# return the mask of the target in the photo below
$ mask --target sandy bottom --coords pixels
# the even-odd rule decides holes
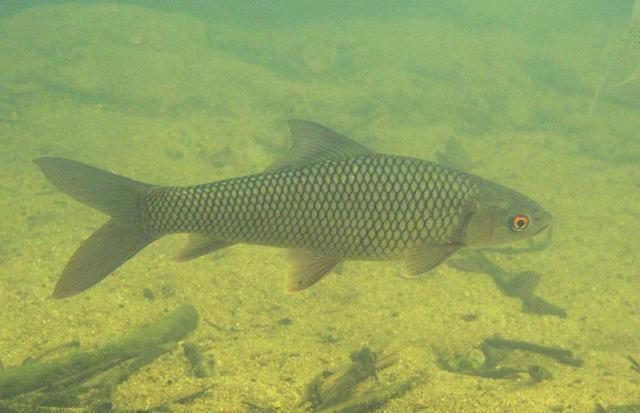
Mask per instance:
[[[317,83],[273,75],[269,65],[238,59],[217,44],[207,46],[208,56],[217,58],[213,73],[204,78],[204,89],[221,91],[216,108],[198,104],[203,83],[186,77],[209,67],[194,51],[179,47],[190,42],[185,27],[198,39],[201,24],[182,16],[174,17],[137,8],[90,6],[73,10],[76,21],[59,38],[70,47],[58,57],[50,44],[44,56],[25,39],[43,15],[55,21],[65,8],[38,8],[3,20],[2,30],[19,39],[0,50],[15,57],[13,78],[4,68],[0,80],[8,93],[0,129],[0,361],[8,368],[41,351],[77,338],[85,346],[99,345],[188,302],[197,307],[203,320],[191,339],[218,362],[212,377],[193,378],[179,346],[117,388],[116,406],[142,408],[212,385],[209,394],[173,411],[198,412],[249,412],[248,403],[285,412],[294,411],[307,383],[318,373],[348,362],[349,353],[366,345],[378,351],[400,351],[400,362],[380,373],[381,385],[419,376],[421,383],[405,395],[388,403],[381,411],[506,412],[590,412],[599,403],[606,406],[639,403],[640,375],[629,368],[628,354],[640,359],[640,300],[637,255],[640,245],[640,202],[637,134],[626,135],[638,122],[636,111],[605,107],[597,121],[575,110],[562,119],[586,132],[581,142],[576,134],[540,125],[520,112],[517,100],[500,107],[511,119],[472,130],[470,118],[443,102],[450,115],[420,118],[434,103],[417,103],[415,85],[407,84],[416,76],[390,64],[376,71],[356,89],[330,79],[339,59],[328,51],[303,56],[288,70],[321,74]],[[48,298],[58,275],[75,249],[106,218],[57,192],[30,161],[34,156],[55,155],[78,159],[149,183],[185,185],[260,171],[289,145],[285,120],[290,116],[319,120],[376,150],[431,159],[455,135],[475,165],[473,172],[525,192],[554,213],[554,240],[545,251],[517,256],[489,255],[505,268],[512,271],[535,270],[544,275],[536,293],[567,310],[569,318],[523,314],[519,301],[503,295],[486,275],[461,272],[444,266],[417,280],[400,279],[400,264],[351,262],[312,288],[294,296],[284,293],[285,250],[240,245],[191,262],[178,264],[170,259],[185,240],[179,235],[157,241],[99,285],[78,296],[60,302]],[[524,376],[521,380],[491,380],[455,374],[438,368],[437,354],[464,353],[495,333],[510,339],[566,347],[585,362],[581,369],[535,357],[554,377],[533,386]],[[158,50],[156,37],[132,32],[122,39],[85,37],[88,46],[74,42],[82,25],[111,20],[117,14],[133,19],[142,16],[143,26],[163,40],[171,35],[184,55],[173,54],[171,41]],[[124,60],[129,50],[142,71],[147,61],[172,59],[161,76],[157,64],[137,79],[126,77],[126,68],[106,67],[94,49],[108,40],[104,53]],[[519,91],[505,100],[522,99],[523,112],[530,110],[527,91]],[[371,49],[351,43],[354,57]],[[567,97],[588,105],[588,94]],[[145,287],[156,293],[153,301],[142,296]],[[220,34],[241,37],[241,33],[220,28]],[[278,51],[284,56],[293,48],[285,43]],[[174,26],[163,25],[164,20],[176,18]],[[451,30],[445,23],[430,30]],[[366,95],[365,83],[375,84]],[[530,127],[518,127],[518,119]]]

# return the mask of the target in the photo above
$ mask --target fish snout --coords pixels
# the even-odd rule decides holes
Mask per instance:
[[[540,233],[551,227],[551,226],[553,222],[553,215],[545,210],[541,210],[537,215],[538,215],[537,219],[539,223],[538,228],[539,228],[536,234]]]

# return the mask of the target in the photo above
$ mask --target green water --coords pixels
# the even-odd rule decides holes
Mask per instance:
[[[97,347],[189,302],[199,310],[201,323],[189,339],[217,362],[210,377],[196,377],[189,367],[180,344],[117,386],[111,398],[117,409],[145,409],[209,387],[208,392],[188,403],[172,403],[171,412],[297,412],[307,384],[323,370],[335,370],[349,361],[349,354],[366,345],[380,354],[398,351],[398,361],[358,387],[360,391],[379,391],[411,379],[414,386],[379,409],[383,412],[593,412],[598,404],[607,408],[640,403],[640,375],[630,367],[629,355],[640,360],[640,275],[637,259],[640,242],[640,79],[632,78],[640,63],[640,48],[633,34],[632,1],[570,0],[564,2],[504,0],[406,2],[279,1],[271,2],[1,2],[0,9],[0,360],[6,370],[73,339],[86,348]],[[455,163],[459,167],[528,194],[555,215],[549,246],[511,255],[489,249],[485,255],[509,274],[535,270],[541,277],[534,294],[566,311],[566,318],[523,311],[522,300],[504,293],[488,275],[443,266],[416,280],[403,279],[401,263],[351,262],[307,291],[294,295],[285,294],[286,251],[242,245],[184,264],[171,260],[186,238],[177,235],[157,241],[94,288],[64,301],[48,298],[61,271],[79,244],[107,218],[58,192],[30,160],[44,155],[75,159],[143,181],[165,185],[188,185],[259,172],[285,153],[290,144],[286,119],[309,119],[328,126],[377,151]],[[449,372],[445,368],[492,336],[566,348],[584,362],[581,368],[527,353],[512,354],[504,366],[542,365],[553,377],[535,383],[526,372],[513,379],[493,379]],[[597,105],[588,113],[599,86]],[[532,249],[526,242],[514,248]]]

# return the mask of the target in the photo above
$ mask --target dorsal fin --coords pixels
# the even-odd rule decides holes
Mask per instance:
[[[309,164],[321,161],[333,159],[344,159],[373,154],[376,153],[350,139],[316,123],[300,120],[293,119],[288,121],[291,132],[293,143],[292,147],[287,155],[270,166],[267,170],[269,172],[299,168]]]

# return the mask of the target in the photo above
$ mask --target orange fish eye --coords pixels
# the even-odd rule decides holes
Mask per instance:
[[[528,226],[530,222],[529,217],[526,215],[520,214],[513,216],[511,223],[511,229],[514,231],[521,231],[525,230]]]

